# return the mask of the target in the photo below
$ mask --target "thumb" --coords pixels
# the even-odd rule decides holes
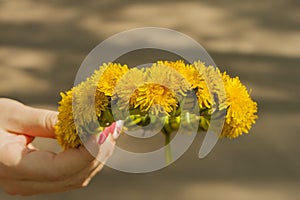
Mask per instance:
[[[35,136],[40,137],[44,137],[53,138],[55,137],[54,130],[54,126],[57,120],[57,112],[48,110],[33,108],[12,100],[6,100],[4,101],[0,101],[1,106],[3,109],[4,115],[0,115],[1,121],[4,122],[3,126],[7,131],[18,134],[22,134],[35,137]]]
[[[26,120],[21,121],[22,131],[25,134],[30,136],[34,136],[51,138],[55,138],[55,131],[54,127],[57,121],[57,112],[48,110],[32,108],[27,106],[24,110],[24,116],[28,116]]]

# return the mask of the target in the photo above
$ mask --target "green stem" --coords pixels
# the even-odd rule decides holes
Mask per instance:
[[[169,164],[173,162],[172,151],[171,153],[170,139],[171,141],[170,133],[165,133],[165,155],[166,163]]]

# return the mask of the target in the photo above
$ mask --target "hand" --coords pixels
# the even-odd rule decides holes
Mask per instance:
[[[112,153],[114,148],[115,142],[111,135],[108,138],[100,147],[95,138],[91,137],[87,144],[95,150],[98,159],[96,159],[83,147],[76,149],[70,149],[57,154],[51,152],[36,149],[31,143],[35,137],[42,137],[55,138],[54,131],[54,125],[56,121],[57,112],[32,108],[15,101],[7,99],[0,99],[0,186],[6,193],[17,195],[30,195],[44,193],[50,193],[61,192],[86,186],[94,175],[101,170],[104,164],[97,160],[106,160]]]

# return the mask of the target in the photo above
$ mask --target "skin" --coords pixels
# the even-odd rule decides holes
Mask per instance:
[[[54,193],[67,191],[87,186],[90,181],[103,167],[104,163],[112,153],[115,145],[115,140],[109,135],[104,143],[100,145],[97,143],[96,138],[90,138],[88,142],[88,146],[95,151],[96,159],[83,147],[76,149],[71,149],[58,153],[41,150],[34,147],[31,142],[37,137],[55,138],[54,129],[54,125],[57,119],[57,112],[33,108],[27,106],[13,100],[0,98],[0,187],[9,194],[14,195],[30,195],[46,193]]]

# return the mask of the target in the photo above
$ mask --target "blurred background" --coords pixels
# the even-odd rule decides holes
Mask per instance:
[[[64,0],[41,1],[37,0],[20,1],[16,0],[0,0],[0,97],[7,97],[15,99],[32,106],[56,110],[60,98],[59,93],[72,87],[76,73],[85,56],[99,43],[114,34],[137,27],[154,26],[170,28],[188,35],[204,46],[221,70],[227,70],[232,76],[239,75],[243,83],[252,89],[252,96],[259,104],[259,118],[249,135],[243,136],[236,140],[221,139],[210,154],[204,160],[199,160],[197,156],[204,135],[200,135],[187,152],[177,162],[162,170],[146,174],[127,174],[106,168],[94,178],[87,188],[60,194],[42,195],[27,197],[10,197],[0,190],[0,200],[26,199],[37,200],[121,199],[125,200],[146,199],[201,199],[244,200],[261,199],[266,200],[299,199],[300,173],[300,159],[299,155],[300,129],[299,87],[300,79],[300,2],[296,0],[246,0],[242,1],[202,0],[176,0],[170,1],[154,0],[150,1],[124,0],[78,1]],[[37,140],[36,144],[43,148],[57,149],[56,141]]]

